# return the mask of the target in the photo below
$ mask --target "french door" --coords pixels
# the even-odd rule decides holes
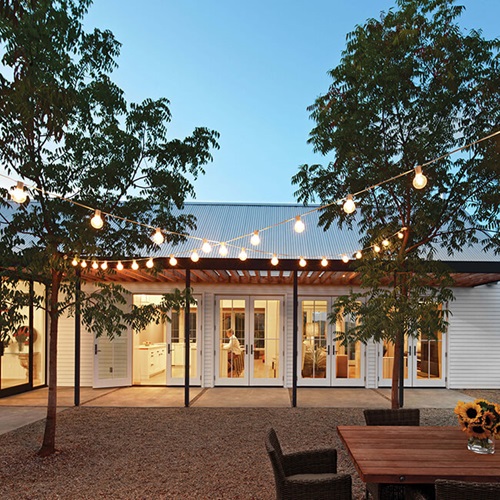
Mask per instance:
[[[245,296],[225,298],[221,296],[216,299],[215,356],[215,382],[219,385],[233,385],[237,386],[260,385],[267,385],[274,386],[283,384],[282,365],[282,317],[283,301],[281,297],[251,297]],[[235,359],[233,354],[227,348],[229,340],[227,334],[227,330],[232,330],[238,340],[241,351],[240,356]],[[235,364],[236,370],[230,367]]]
[[[107,337],[94,338],[94,388],[118,387],[130,385],[131,381],[131,370],[129,358],[130,344],[130,337],[128,329],[119,336],[110,341]]]
[[[445,387],[446,383],[445,374],[445,353],[444,349],[445,345],[445,334],[439,332],[435,338],[425,337],[421,335],[417,338],[405,338],[404,351],[404,367],[405,387]],[[390,386],[392,382],[392,371],[394,363],[394,344],[385,342],[380,346],[379,359],[379,387]]]
[[[331,308],[332,299],[303,299],[300,303],[301,322],[298,333],[299,337],[298,381],[300,386],[363,386],[365,382],[364,351],[362,343],[358,342],[343,345],[340,340],[335,340],[336,332],[344,331],[351,326],[345,320],[332,325],[328,322],[327,315]]]

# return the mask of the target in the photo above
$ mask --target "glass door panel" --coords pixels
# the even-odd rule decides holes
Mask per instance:
[[[334,381],[334,385],[360,385],[364,383],[364,367],[362,361],[363,357],[362,342],[357,342],[344,344],[339,340],[335,340],[335,358]],[[350,330],[354,325],[346,320],[336,323],[336,331],[346,332]]]
[[[393,343],[385,341],[382,344],[382,351],[379,381],[379,386],[391,386],[392,382],[392,377],[395,353],[395,347]],[[404,349],[404,368],[405,386],[409,385],[408,382],[409,371],[408,360],[408,340],[405,336]]]

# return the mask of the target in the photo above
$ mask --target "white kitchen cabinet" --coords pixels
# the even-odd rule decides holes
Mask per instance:
[[[138,347],[140,374],[141,382],[146,382],[153,376],[161,372],[166,370],[166,344],[151,344],[150,346],[142,345]]]

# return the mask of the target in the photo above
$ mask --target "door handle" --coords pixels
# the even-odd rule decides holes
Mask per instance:
[[[327,355],[330,355],[330,345],[328,345],[327,348]]]
[[[414,346],[414,356],[416,356],[416,346]]]
[[[245,345],[245,353],[247,356],[248,352],[248,345]]]
[[[167,349],[167,353],[170,354],[171,350],[170,344],[168,344]]]
[[[251,354],[252,356],[254,352],[253,345],[252,343],[250,350],[251,349],[250,355]]]
[[[101,352],[100,348],[99,350],[97,344],[95,344],[95,354],[96,356],[98,352]]]

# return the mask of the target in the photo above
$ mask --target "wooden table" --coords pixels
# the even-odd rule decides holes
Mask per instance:
[[[500,482],[500,449],[496,449],[496,454],[482,455],[467,450],[467,436],[457,427],[431,426],[417,426],[413,427],[397,426],[338,426],[337,431],[349,454],[361,479],[367,483],[390,484],[433,484],[436,479],[441,478],[467,481]]]

